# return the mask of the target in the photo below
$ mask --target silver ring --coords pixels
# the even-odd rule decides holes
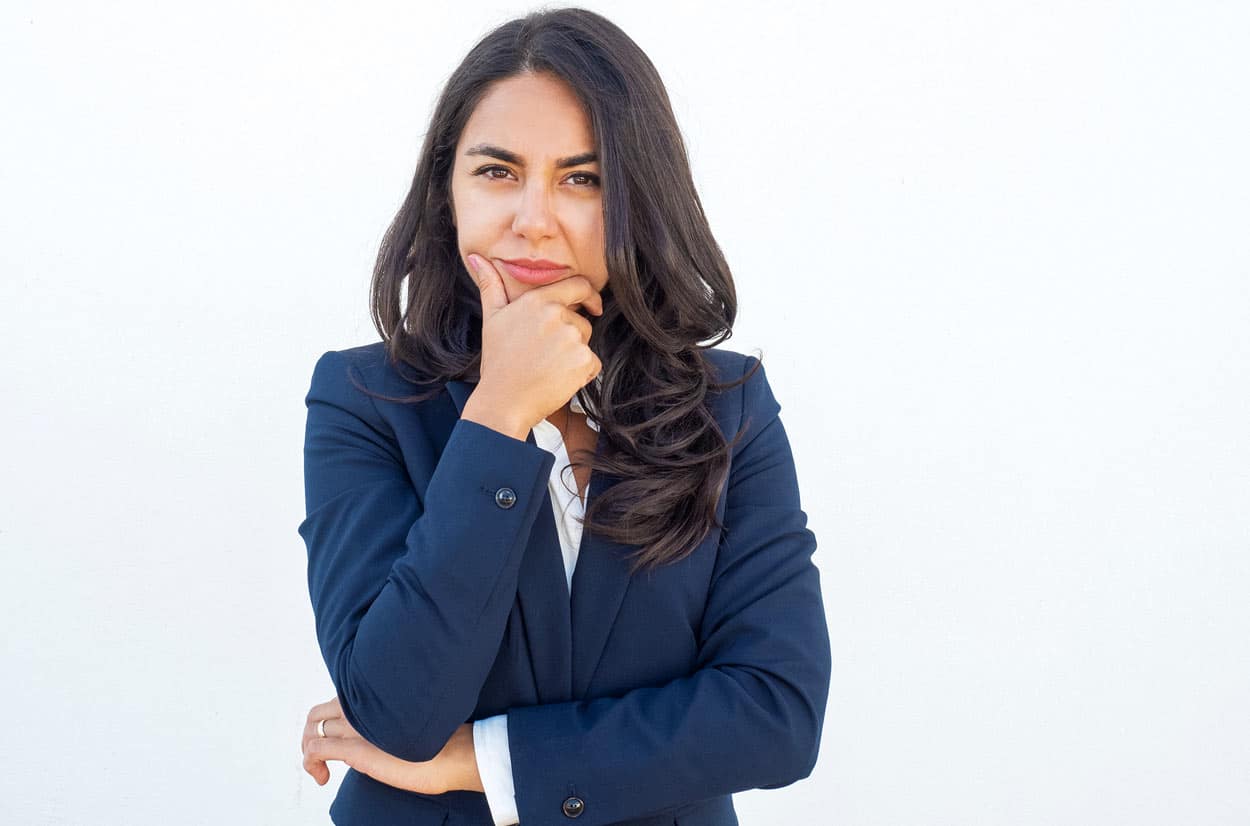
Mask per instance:
[[[325,730],[324,725],[326,721],[323,719],[318,721],[317,728],[317,732],[320,737],[324,738],[327,736]]]

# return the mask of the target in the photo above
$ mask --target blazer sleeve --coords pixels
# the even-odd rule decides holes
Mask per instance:
[[[508,709],[508,734],[520,822],[534,826],[566,822],[561,805],[571,796],[582,800],[578,826],[600,826],[706,798],[754,788],[778,788],[808,776],[816,763],[830,679],[831,656],[818,572],[811,559],[817,543],[801,509],[795,466],[777,403],[761,367],[742,388],[747,432],[732,462],[721,540],[702,626],[697,670],[662,686],[640,687],[619,696]]]
[[[497,652],[515,596],[519,567],[530,530],[542,504],[554,458],[550,452],[470,420],[459,418],[419,500],[391,429],[370,397],[355,387],[350,377],[366,382],[344,352],[329,351],[318,359],[306,399],[307,415],[304,450],[306,517],[297,529],[307,545],[308,583],[319,645],[348,722],[369,742],[406,761],[427,761],[436,756],[459,725],[470,717]]]

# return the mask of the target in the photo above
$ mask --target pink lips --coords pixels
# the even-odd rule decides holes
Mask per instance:
[[[500,259],[500,263],[514,279],[527,284],[539,286],[551,283],[564,277],[570,271],[570,267],[560,266],[545,260],[518,259],[514,262]]]

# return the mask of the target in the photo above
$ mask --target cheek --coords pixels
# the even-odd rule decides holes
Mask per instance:
[[[577,243],[578,257],[585,270],[594,274],[597,288],[601,289],[608,279],[605,252],[605,233],[601,215],[597,215],[590,218],[579,230]]]
[[[472,193],[455,193],[453,211],[459,244],[463,248],[483,239],[492,223],[490,204],[479,198],[475,198]]]
[[[597,211],[592,214],[580,214],[571,219],[567,224],[569,230],[574,236],[574,244],[579,253],[579,257],[588,265],[593,261],[602,260],[603,256],[605,233],[601,214]]]

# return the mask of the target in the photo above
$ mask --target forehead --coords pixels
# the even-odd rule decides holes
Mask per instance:
[[[458,142],[457,156],[469,146],[484,143],[496,145],[517,153],[527,160],[537,163],[594,150],[594,143],[589,119],[581,102],[569,86],[557,78],[543,74],[527,74],[499,80],[490,86],[468,120]]]

